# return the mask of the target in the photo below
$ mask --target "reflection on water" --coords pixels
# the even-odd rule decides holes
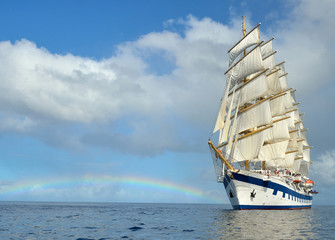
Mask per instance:
[[[210,233],[211,239],[315,239],[314,230],[320,227],[320,223],[316,221],[315,214],[312,209],[307,209],[305,210],[253,210],[249,211],[223,210],[219,213],[212,228]]]

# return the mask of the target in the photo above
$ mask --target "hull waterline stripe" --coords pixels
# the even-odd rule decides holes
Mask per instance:
[[[289,205],[285,206],[281,205],[274,205],[270,206],[260,205],[234,205],[233,208],[237,210],[291,210],[306,209],[311,208],[311,205]]]

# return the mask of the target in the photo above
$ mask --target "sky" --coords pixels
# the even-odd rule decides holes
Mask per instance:
[[[335,24],[335,1],[295,1],[255,0],[249,1],[189,0],[179,1],[175,0],[71,1],[14,1],[0,1],[0,201],[67,201],[114,202],[229,203],[223,186],[217,182],[207,142],[215,120],[220,98],[224,89],[228,57],[227,52],[241,36],[242,15],[246,16],[248,30],[260,22],[261,38],[265,40],[275,36],[276,61],[280,62],[285,60],[289,86],[297,89],[296,95],[303,117],[309,143],[314,147],[311,151],[312,161],[310,176],[315,182],[319,194],[314,199],[314,204],[332,204],[335,196],[335,181],[334,106],[335,81],[333,80]]]

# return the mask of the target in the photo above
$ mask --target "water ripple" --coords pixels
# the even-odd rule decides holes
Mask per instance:
[[[332,239],[335,231],[334,206],[315,206],[311,209],[287,211],[235,211],[224,205],[188,204],[150,204],[94,203],[30,203],[0,202],[0,239],[75,239],[79,240],[136,239],[211,239],[217,240],[225,239]]]

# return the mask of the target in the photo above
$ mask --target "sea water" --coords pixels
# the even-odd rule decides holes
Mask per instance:
[[[72,239],[76,240],[93,239],[227,239],[335,239],[335,206],[313,206],[312,209],[298,210],[248,210],[242,211],[234,210],[228,205],[206,204],[188,204],[102,203],[58,203],[36,202],[0,202],[0,239]]]

